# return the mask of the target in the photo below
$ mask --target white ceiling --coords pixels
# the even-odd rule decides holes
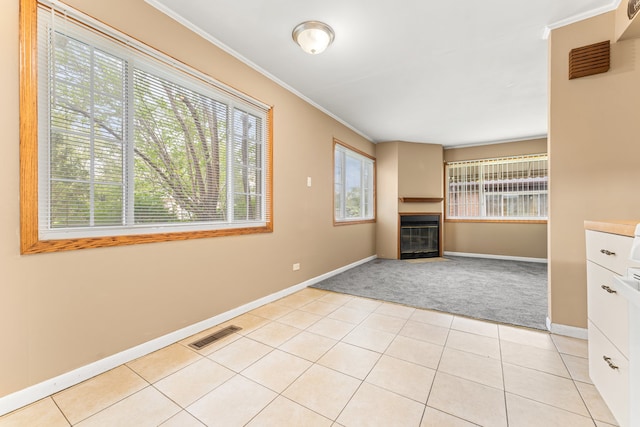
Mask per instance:
[[[374,142],[394,140],[434,143],[450,146],[470,145],[547,136],[547,41],[544,35],[546,30],[616,8],[620,0],[492,0],[484,1],[420,0],[146,0],[151,4],[323,110]],[[335,42],[321,55],[307,55],[292,41],[291,32],[297,24],[306,20],[320,20],[330,25],[336,33]]]

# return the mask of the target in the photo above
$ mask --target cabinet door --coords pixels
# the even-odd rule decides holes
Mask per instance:
[[[629,356],[629,343],[628,304],[627,300],[618,293],[616,289],[618,285],[613,281],[614,273],[598,265],[591,261],[587,261],[588,308],[588,317],[621,352],[628,358]]]
[[[629,263],[628,259],[630,254],[633,239],[629,237],[587,230],[586,235],[587,261],[588,259],[620,275],[626,274],[626,269]]]
[[[589,322],[588,326],[589,370],[591,379],[621,427],[629,427],[629,362],[602,333],[593,323]]]

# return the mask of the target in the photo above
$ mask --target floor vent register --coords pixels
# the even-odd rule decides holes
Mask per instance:
[[[214,342],[223,338],[242,329],[243,328],[233,325],[227,327],[209,335],[193,343],[189,344],[189,346],[197,350],[199,350]]]

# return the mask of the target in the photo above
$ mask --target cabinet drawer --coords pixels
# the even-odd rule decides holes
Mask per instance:
[[[629,326],[628,301],[618,293],[615,293],[618,286],[613,278],[615,274],[591,261],[587,261],[588,308],[588,317],[604,334],[617,348],[625,357],[629,358]],[[608,287],[612,293],[602,288],[602,286]]]
[[[609,408],[621,427],[629,427],[629,362],[607,339],[597,327],[590,321],[588,327],[589,372],[591,379]],[[605,357],[610,358],[610,363],[618,368],[613,370],[604,358]]]
[[[631,249],[633,239],[629,237],[587,230],[586,235],[587,260],[590,260],[600,265],[621,275],[625,274],[628,263],[628,259]]]

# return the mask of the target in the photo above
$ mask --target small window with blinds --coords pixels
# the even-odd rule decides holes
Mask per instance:
[[[271,231],[271,170],[270,111],[269,107],[116,32],[70,10],[60,12],[40,3],[37,14],[38,77],[37,148],[37,204],[38,240],[64,240],[91,238],[91,245],[101,246],[99,238],[107,245],[112,245],[116,236],[145,236],[144,241],[173,240],[172,232],[177,239]],[[130,237],[121,244],[135,243]]]
[[[491,159],[455,162],[447,162],[446,167],[446,205],[447,219],[456,220],[522,220],[527,221],[546,220],[548,213],[548,179],[547,154],[540,154]]]
[[[375,159],[355,149],[335,140],[334,145],[334,222],[344,224],[358,222],[370,222],[375,220]]]

